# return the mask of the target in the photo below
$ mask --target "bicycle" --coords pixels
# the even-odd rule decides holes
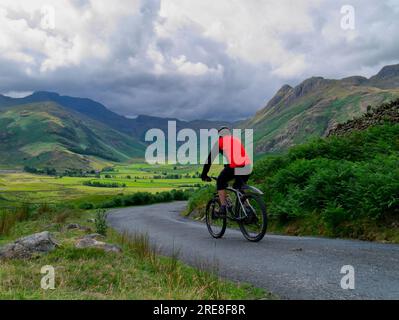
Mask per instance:
[[[263,194],[258,188],[246,185],[239,190],[229,186],[226,190],[228,192],[227,203],[228,210],[225,216],[219,216],[220,202],[217,191],[212,199],[208,203],[206,209],[206,223],[208,230],[212,237],[218,239],[222,238],[226,230],[228,220],[238,223],[240,229],[244,237],[249,241],[254,242],[258,242],[262,240],[266,233],[267,227],[267,215],[266,206],[262,198]],[[232,201],[230,194],[235,198]],[[213,180],[217,180],[215,177],[211,177]]]

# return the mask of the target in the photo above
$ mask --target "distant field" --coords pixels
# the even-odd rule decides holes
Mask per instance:
[[[143,163],[116,165],[112,170],[100,173],[100,178],[94,176],[88,177],[56,177],[41,175],[36,175],[19,171],[14,171],[0,170],[0,206],[11,206],[19,203],[58,203],[66,201],[78,204],[88,201],[93,203],[100,202],[108,198],[118,194],[128,194],[141,191],[152,192],[157,192],[166,191],[174,189],[194,187],[204,183],[198,177],[202,169],[200,166],[193,166],[151,165]],[[86,181],[98,181],[102,183],[116,183],[124,187],[117,188],[95,187],[82,185]],[[220,168],[214,166],[213,171],[215,174]],[[175,175],[179,175],[179,179],[170,178]]]

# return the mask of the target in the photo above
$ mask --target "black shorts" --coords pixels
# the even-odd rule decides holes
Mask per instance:
[[[217,180],[217,189],[218,191],[226,189],[228,186],[229,181],[235,179],[234,183],[233,188],[238,189],[242,188],[242,186],[246,184],[250,176],[248,175],[235,175],[235,169],[230,167],[226,166],[221,172]]]

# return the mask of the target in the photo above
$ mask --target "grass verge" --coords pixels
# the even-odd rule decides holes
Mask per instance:
[[[108,230],[106,242],[117,244],[123,249],[123,253],[107,253],[97,249],[78,249],[74,247],[75,240],[84,235],[84,231],[76,230],[66,230],[65,223],[78,223],[83,226],[95,229],[94,225],[87,220],[94,217],[94,212],[86,212],[74,209],[58,209],[47,207],[42,207],[32,212],[30,218],[24,221],[17,221],[7,232],[0,235],[0,245],[7,243],[17,238],[46,230],[51,231],[62,246],[51,253],[39,256],[29,260],[14,260],[0,261],[0,299],[141,299],[254,299],[270,297],[261,290],[245,284],[238,284],[220,279],[216,275],[201,268],[192,268],[180,262],[177,253],[171,257],[160,256],[155,248],[151,246],[146,235],[136,235],[118,234],[112,230]],[[40,272],[42,267],[51,264],[55,269],[55,290],[44,290],[39,286],[43,276]]]
[[[324,218],[322,214],[317,212],[306,213],[301,216],[287,218],[283,216],[275,215],[268,210],[268,226],[267,233],[282,234],[296,236],[318,236],[334,238],[353,239],[386,243],[399,243],[399,225],[398,218],[394,216],[386,217],[383,219],[372,219],[365,217],[358,218],[353,220],[344,220],[337,223],[331,223],[331,221]],[[212,185],[200,189],[189,198],[187,210],[182,214],[198,220],[202,220],[205,214],[207,202],[211,199],[215,189]],[[236,227],[235,222],[231,227]]]

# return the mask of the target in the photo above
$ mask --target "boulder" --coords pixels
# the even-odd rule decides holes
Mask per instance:
[[[122,253],[122,249],[119,246],[111,244],[96,240],[96,237],[99,235],[94,234],[82,238],[77,240],[75,244],[75,247],[80,249],[89,248],[94,248],[102,250],[106,252]]]
[[[93,234],[89,234],[85,236],[82,238],[81,239],[85,238],[89,238],[97,240],[101,240],[105,239],[105,236],[102,235],[98,233],[91,233]]]
[[[42,253],[46,253],[54,250],[59,245],[47,230],[43,232],[39,233],[18,239],[12,243],[6,245],[0,248],[0,259],[16,259],[31,258],[33,254]]]
[[[354,131],[359,131],[368,129],[370,127],[387,123],[393,123],[391,124],[399,123],[399,98],[398,100],[383,104],[373,109],[370,107],[367,113],[360,117],[346,122],[347,123],[337,124],[326,136],[343,136],[351,133]]]
[[[86,232],[92,232],[92,229],[90,227],[82,226],[76,223],[71,223],[67,225],[66,225],[64,229],[68,231],[69,230],[78,230]]]

